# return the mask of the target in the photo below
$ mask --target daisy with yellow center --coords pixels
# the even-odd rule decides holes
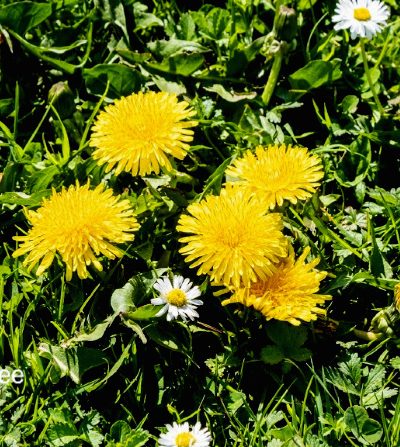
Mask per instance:
[[[249,149],[242,158],[238,159],[226,170],[227,174],[235,179],[234,183],[253,193],[269,207],[281,206],[286,199],[295,204],[298,200],[304,200],[310,197],[319,185],[324,174],[319,156],[309,154],[308,149],[283,145],[271,145],[265,148],[260,146],[256,148],[255,153]]]
[[[299,325],[302,320],[308,322],[316,319],[320,315],[324,315],[325,311],[317,306],[332,298],[328,295],[317,294],[322,279],[326,277],[326,272],[314,270],[320,259],[315,259],[306,265],[305,259],[311,250],[307,247],[296,262],[292,248],[288,257],[280,263],[276,271],[269,277],[264,280],[260,280],[248,287],[238,289],[231,298],[224,300],[222,304],[240,303],[248,307],[252,306],[263,314],[267,319],[275,319],[289,322],[294,325]]]
[[[201,423],[196,423],[192,429],[186,421],[184,424],[178,424],[174,422],[173,425],[167,424],[167,432],[161,435],[158,441],[159,447],[208,447],[210,444],[211,436],[207,428],[201,428]]]
[[[220,196],[208,196],[200,202],[191,204],[187,209],[188,214],[180,217],[177,228],[180,232],[192,234],[179,240],[186,245],[179,250],[186,258],[186,262],[191,263],[192,268],[200,266],[198,274],[208,274],[213,282],[223,284],[237,286],[241,284],[248,286],[259,277],[264,279],[276,269],[275,264],[287,254],[287,241],[281,231],[283,227],[280,213],[267,214],[264,204],[258,200],[246,189],[239,188],[228,184],[225,189],[221,190]]]
[[[172,169],[169,155],[180,160],[184,158],[189,148],[189,143],[193,138],[193,132],[190,128],[197,125],[196,121],[184,121],[195,114],[186,101],[178,101],[177,95],[164,92],[152,92],[144,93],[140,92],[115,101],[115,103],[106,107],[99,115],[92,129],[90,145],[96,148],[91,156],[101,165],[106,164],[106,173],[115,167],[116,176],[123,171],[131,172],[134,176],[138,175],[143,176],[154,172],[158,174],[163,166],[167,171]]]
[[[138,230],[139,226],[134,215],[129,202],[113,195],[112,189],[104,189],[103,185],[99,185],[93,190],[89,190],[89,184],[83,186],[75,185],[58,193],[54,189],[50,198],[44,200],[41,207],[36,211],[27,211],[27,216],[32,226],[27,235],[14,237],[15,240],[22,242],[21,246],[12,254],[14,258],[28,253],[23,263],[30,270],[39,263],[36,274],[41,275],[52,263],[57,252],[66,265],[66,277],[67,281],[71,280],[73,272],[77,272],[80,279],[88,278],[87,266],[92,264],[98,270],[102,271],[102,265],[97,258],[102,255],[111,259],[122,256],[123,252],[113,245],[134,240],[133,232]]]
[[[201,295],[200,289],[192,284],[189,279],[186,279],[181,276],[175,276],[172,281],[167,277],[163,277],[157,280],[153,287],[156,291],[160,292],[160,296],[151,300],[152,305],[165,305],[156,315],[158,317],[167,313],[167,321],[170,321],[179,317],[181,317],[185,322],[188,319],[193,320],[199,316],[196,310],[196,307],[204,303],[200,300],[195,299]]]
[[[389,9],[383,2],[375,0],[340,0],[336,7],[335,12],[336,14],[332,17],[332,21],[337,24],[334,27],[335,30],[348,29],[350,30],[351,38],[362,37],[371,38],[376,34],[381,31],[382,27],[386,26],[386,22],[390,14]]]

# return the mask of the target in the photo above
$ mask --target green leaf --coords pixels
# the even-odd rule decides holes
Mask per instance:
[[[344,418],[345,423],[350,429],[357,440],[366,445],[377,442],[381,439],[383,432],[381,425],[376,421],[368,417],[368,413],[363,407],[359,406],[352,406],[346,410]]]
[[[390,362],[393,368],[399,370],[400,370],[400,357],[398,356],[397,356],[393,358]]]
[[[109,82],[108,97],[113,99],[128,95],[139,90],[142,83],[142,75],[137,71],[124,65],[118,64],[99,64],[92,68],[83,70],[83,76],[88,92],[94,95],[102,96]]]
[[[79,433],[74,425],[65,423],[57,423],[50,426],[46,433],[50,446],[58,447],[70,445],[70,446],[80,444],[71,444],[72,442],[81,440]]]
[[[344,113],[349,115],[353,115],[357,110],[358,105],[359,103],[359,99],[357,96],[353,95],[346,95],[342,101],[340,105]]]
[[[148,43],[148,48],[156,55],[164,58],[168,58],[174,56],[181,55],[188,56],[194,54],[198,54],[207,52],[211,51],[209,49],[196,42],[177,39],[172,39],[168,40],[159,40],[152,42]]]
[[[267,345],[261,350],[260,357],[262,361],[266,363],[271,365],[276,364],[280,362],[284,359],[284,356],[281,350],[278,346],[274,345]]]
[[[146,320],[150,319],[155,318],[156,314],[160,311],[160,306],[155,306],[151,304],[146,304],[146,305],[139,307],[133,311],[132,312],[128,312],[124,314],[124,318],[135,320]]]
[[[352,188],[362,182],[369,172],[372,155],[370,141],[366,138],[359,138],[349,146],[349,151],[346,151],[344,155],[341,159],[336,170],[334,172],[334,176],[340,185]]]
[[[21,2],[14,2],[1,8],[0,11],[0,25],[11,29],[17,33],[23,35],[30,29],[36,26],[48,18],[52,13],[51,3],[38,3],[27,1],[23,1]]]
[[[218,40],[223,38],[225,30],[226,30],[231,19],[230,13],[225,9],[220,8],[216,7],[211,10],[204,19],[200,15],[201,13],[196,15],[196,18],[201,19],[197,21],[200,32],[210,38],[214,40]]]
[[[28,179],[28,188],[36,194],[37,194],[41,191],[42,196],[44,194],[44,190],[51,184],[55,176],[61,172],[58,167],[53,165],[40,170],[32,174]],[[45,192],[48,196],[50,194],[50,190]]]
[[[99,350],[88,348],[64,348],[57,346],[53,346],[47,343],[41,343],[38,349],[40,356],[44,357],[50,360],[59,372],[59,378],[68,375],[76,384],[80,383],[82,375],[86,371],[102,364],[107,363],[103,353]]]
[[[117,315],[117,313],[106,318],[103,322],[96,325],[89,331],[78,335],[68,340],[68,344],[88,341],[94,341],[98,340],[102,338],[107,329],[112,323]]]
[[[305,66],[289,76],[289,81],[293,90],[301,91],[304,93],[323,85],[331,83],[336,80],[341,78],[342,74],[340,67],[340,59],[334,59],[330,61],[317,60],[311,61]]]
[[[0,116],[1,118],[6,117],[14,110],[14,99],[12,98],[7,98],[3,99],[0,99]]]
[[[312,8],[314,4],[316,4],[318,0],[299,0],[298,3],[297,8],[300,10],[306,10]]]
[[[198,69],[202,66],[204,61],[204,57],[200,54],[189,54],[187,55],[179,54],[166,58],[165,60],[158,64],[151,63],[145,64],[145,68],[154,69],[158,71],[180,75],[184,76],[188,76]]]
[[[114,291],[111,297],[111,307],[115,313],[125,313],[130,311],[130,310],[135,308],[132,298],[135,288],[129,281],[121,288]]]
[[[141,447],[146,445],[146,443],[150,438],[149,433],[141,428],[137,428],[133,429],[124,421],[118,421],[113,424],[111,428],[110,433],[112,440],[118,442],[121,447]]]
[[[177,25],[177,29],[176,33],[178,38],[183,40],[190,41],[194,40],[197,36],[195,30],[196,27],[195,22],[190,12],[181,14],[179,21]]]
[[[229,102],[236,102],[244,100],[249,100],[253,99],[257,96],[257,92],[243,92],[239,93],[233,92],[229,92],[225,89],[223,85],[219,84],[214,84],[213,86],[209,87],[204,87],[204,89],[208,91],[217,93],[218,95],[224,99]]]
[[[147,339],[140,325],[134,321],[131,321],[133,320],[127,318],[123,318],[123,322],[124,324],[135,332],[144,344],[147,343]]]
[[[392,278],[393,276],[393,272],[391,267],[382,254],[380,249],[377,243],[375,235],[375,230],[370,220],[370,225],[369,225],[372,242],[372,252],[369,261],[370,270],[373,276],[379,277]]]
[[[146,331],[146,335],[158,344],[163,347],[174,351],[180,352],[187,355],[189,353],[191,341],[190,338],[190,334],[186,326],[178,323],[173,325],[172,326],[170,322],[165,325],[161,324],[155,325],[148,327]]]
[[[267,333],[269,338],[277,345],[284,349],[302,346],[307,339],[308,332],[306,328],[302,327],[295,327],[289,324],[279,321],[270,321],[267,327]]]
[[[30,195],[26,194],[22,192],[7,192],[0,195],[0,203],[21,205],[29,207],[34,207],[39,206],[42,202],[44,198],[49,196],[51,192],[49,189],[44,191],[36,192]]]

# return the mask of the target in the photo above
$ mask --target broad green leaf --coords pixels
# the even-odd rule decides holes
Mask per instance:
[[[277,345],[285,350],[286,348],[299,347],[303,345],[307,339],[307,329],[303,327],[295,327],[289,324],[283,322],[277,321],[272,321],[268,323],[267,330],[268,337]]]
[[[32,174],[28,179],[28,188],[35,194],[39,194],[40,190],[42,195],[46,195],[46,196],[50,194],[50,190],[42,191],[47,189],[52,182],[55,176],[61,172],[58,167],[53,165],[45,168]]]
[[[88,341],[95,341],[102,338],[107,329],[112,323],[118,314],[116,313],[107,318],[102,322],[96,325],[89,331],[78,335],[68,340],[68,344]]]
[[[370,171],[372,155],[370,141],[366,138],[361,138],[353,142],[349,147],[349,151],[347,151],[341,159],[336,170],[334,172],[334,176],[340,185],[352,188],[364,180],[364,179]]]
[[[186,326],[179,324],[174,324],[173,326],[169,323],[165,325],[159,324],[151,326],[146,329],[146,335],[155,342],[160,345],[168,349],[175,351],[180,352],[187,355],[189,353],[191,341],[190,340],[190,334]]]
[[[73,424],[61,423],[51,424],[46,433],[50,446],[59,447],[70,445],[80,445],[73,442],[81,440],[79,433],[76,428]]]
[[[377,421],[370,419],[367,412],[363,407],[355,405],[351,407],[346,410],[344,420],[346,424],[350,429],[359,442],[365,445],[378,442],[381,439],[383,432],[381,425]]]
[[[147,12],[148,6],[143,4],[140,2],[133,2],[133,10],[135,18],[135,31],[143,29],[148,29],[155,26],[164,26],[163,21],[153,14]],[[120,4],[122,8],[122,3],[120,3]]]
[[[311,61],[305,66],[289,76],[289,81],[293,90],[306,92],[326,84],[331,83],[336,80],[341,78],[342,74],[340,67],[340,59],[334,59],[331,61],[317,60]]]
[[[116,52],[123,58],[129,62],[133,64],[141,63],[146,61],[148,60],[152,57],[150,53],[139,53],[124,49],[116,49]]]
[[[148,63],[144,64],[145,68],[152,69],[158,71],[180,75],[185,76],[189,76],[203,65],[204,57],[200,54],[189,54],[187,55],[179,54],[167,58],[159,64],[152,63]]]
[[[51,192],[49,189],[44,191],[36,192],[30,195],[20,192],[7,192],[0,195],[0,203],[9,204],[14,204],[26,206],[30,207],[34,207],[39,206],[42,202],[44,198],[49,196]]]
[[[168,40],[159,40],[152,42],[148,43],[148,48],[157,56],[168,58],[173,56],[182,55],[189,56],[187,55],[203,53],[210,51],[209,49],[196,42],[176,39],[172,39]]]
[[[177,25],[177,29],[176,33],[178,38],[183,40],[190,41],[195,40],[197,36],[195,31],[196,25],[191,13],[189,12],[181,14],[179,21]]]
[[[107,96],[114,99],[129,95],[139,90],[142,83],[142,77],[139,72],[131,68],[121,64],[99,64],[92,68],[83,70],[83,76],[88,92],[94,95],[101,96],[106,89],[108,82],[109,84],[109,88]]]
[[[60,377],[67,375],[76,383],[80,383],[83,373],[88,370],[105,363],[106,361],[103,353],[99,350],[88,348],[64,348],[57,346],[53,346],[47,343],[41,343],[38,349],[40,355],[50,360],[60,373]]]
[[[284,359],[284,355],[279,347],[280,346],[272,345],[268,345],[263,348],[262,349],[260,355],[261,360],[266,363],[271,365],[276,364],[280,362]]]
[[[0,9],[0,25],[11,29],[17,33],[23,35],[32,28],[38,25],[52,15],[52,8],[51,3],[39,3],[27,1],[23,1],[21,2],[13,2],[5,6]]]
[[[353,95],[348,95],[346,96],[345,96],[340,105],[342,109],[345,114],[353,115],[356,111],[359,103],[359,99],[357,96]]]
[[[155,306],[152,304],[147,304],[145,305],[137,308],[133,311],[125,313],[124,315],[124,319],[139,320],[146,320],[150,319],[155,318],[156,314],[160,311],[160,306]]]
[[[150,437],[148,432],[141,428],[137,428],[133,429],[124,421],[116,421],[112,426],[110,432],[111,438],[119,444],[116,445],[127,447],[140,447],[145,446]]]
[[[132,297],[134,290],[134,286],[128,282],[121,288],[114,291],[111,297],[111,307],[115,313],[125,313],[135,308],[135,306],[133,302]]]

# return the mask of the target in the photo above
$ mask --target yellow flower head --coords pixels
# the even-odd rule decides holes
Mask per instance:
[[[179,250],[185,256],[188,263],[192,262],[191,267],[200,266],[197,274],[209,274],[211,279],[217,283],[237,286],[242,283],[248,286],[259,277],[265,278],[275,270],[274,264],[287,254],[287,241],[281,231],[283,226],[280,213],[266,214],[265,206],[254,198],[247,190],[230,185],[221,191],[220,196],[209,196],[200,202],[189,205],[187,210],[189,214],[180,217],[177,228],[181,232],[192,234],[179,240],[186,245]]]
[[[281,206],[286,199],[295,204],[298,199],[303,200],[309,198],[319,185],[323,175],[321,160],[315,155],[311,155],[307,149],[299,147],[271,145],[265,148],[258,146],[255,152],[248,150],[241,159],[237,159],[225,172],[237,180],[236,183],[255,193],[270,207]]]
[[[168,156],[172,156],[180,160],[184,158],[189,148],[189,143],[193,138],[193,131],[188,128],[198,125],[196,121],[182,121],[196,114],[186,101],[178,101],[177,95],[164,92],[152,92],[144,93],[140,92],[115,101],[115,103],[106,107],[99,115],[92,129],[90,145],[96,148],[91,156],[101,165],[106,164],[107,173],[116,166],[116,176],[123,171],[131,172],[133,176],[160,172],[160,167],[164,167],[168,170],[172,169]]]
[[[134,240],[133,232],[140,228],[138,224],[128,201],[115,196],[110,188],[105,190],[101,184],[93,190],[89,190],[89,184],[82,186],[78,184],[58,193],[54,189],[50,198],[45,199],[41,207],[36,211],[27,211],[27,215],[32,227],[25,236],[17,236],[13,239],[24,242],[13,254],[14,258],[29,253],[23,263],[30,270],[38,263],[37,275],[41,275],[52,263],[57,251],[66,265],[66,280],[71,280],[73,271],[77,271],[79,277],[83,279],[88,277],[87,265],[93,264],[98,270],[102,270],[102,266],[96,256],[103,255],[111,259],[122,255],[121,251],[112,244]]]
[[[274,319],[286,321],[294,325],[299,325],[302,320],[307,322],[317,319],[318,315],[323,315],[326,311],[316,306],[328,300],[331,296],[317,294],[321,280],[325,278],[326,272],[313,270],[320,260],[315,259],[306,265],[305,259],[311,250],[307,247],[296,262],[292,248],[288,257],[281,262],[275,272],[270,276],[253,284],[249,287],[244,287],[237,290],[231,298],[224,300],[221,304],[240,303],[248,307],[252,306],[263,314],[268,319]]]

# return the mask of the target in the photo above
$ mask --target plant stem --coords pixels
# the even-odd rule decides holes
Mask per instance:
[[[368,65],[367,57],[365,49],[364,40],[362,37],[360,40],[361,51],[363,62],[365,72],[370,89],[373,96],[379,112],[382,116],[384,114],[384,110],[377,94],[374,85],[372,81],[371,74]]]
[[[265,106],[268,106],[269,103],[276,86],[281,67],[283,58],[283,52],[282,43],[277,51],[274,55],[274,59],[272,67],[266,84],[262,96],[262,100]]]

